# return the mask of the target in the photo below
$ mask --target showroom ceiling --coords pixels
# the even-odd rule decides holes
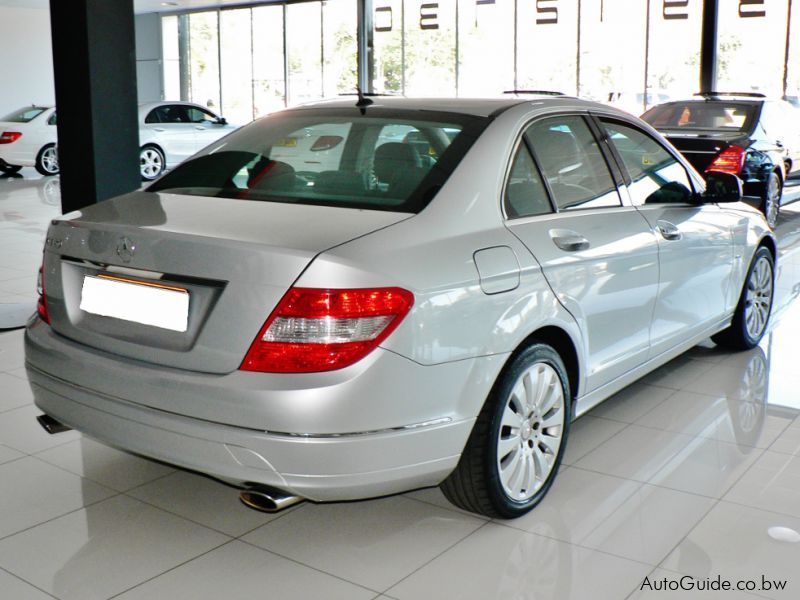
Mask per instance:
[[[136,13],[160,12],[167,12],[181,10],[188,10],[219,6],[235,5],[246,3],[242,0],[140,0],[134,0],[134,8]],[[49,7],[49,0],[0,0],[0,6],[4,6],[20,8],[38,8],[43,9]]]

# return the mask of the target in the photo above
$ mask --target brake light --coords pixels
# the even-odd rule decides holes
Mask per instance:
[[[240,368],[247,371],[293,373],[331,371],[351,365],[366,356],[394,331],[413,305],[414,299],[412,292],[399,288],[350,289],[326,289],[292,288],[285,295],[269,317],[251,346]]]
[[[8,131],[4,131],[0,136],[0,144],[10,144],[18,139],[22,136],[22,132]]]
[[[739,174],[743,167],[746,153],[745,149],[736,145],[731,145],[717,155],[710,165],[706,168],[705,172],[714,171],[719,171],[737,175]]]
[[[50,324],[50,320],[47,306],[45,286],[43,267],[42,265],[38,270],[37,285],[38,300],[37,303],[37,313],[44,322]]]

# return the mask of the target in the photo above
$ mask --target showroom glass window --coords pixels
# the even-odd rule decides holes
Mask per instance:
[[[543,119],[535,122],[525,131],[525,138],[532,148],[559,210],[613,207],[620,206],[620,198],[604,157],[595,138],[583,117],[574,114]]]
[[[287,105],[293,105],[308,101],[319,99],[323,96],[321,51],[322,39],[322,11],[320,2],[311,2],[307,3],[291,4],[286,6],[286,40],[288,71],[287,89]]]
[[[689,97],[698,90],[702,25],[702,2],[666,2],[662,0],[650,0],[647,66],[647,97],[642,97],[640,112],[655,105],[674,99]]]
[[[718,89],[725,91],[746,92],[758,91],[771,96],[780,96],[783,92],[783,82],[787,19],[787,3],[766,0],[762,3],[737,0],[719,0],[719,39]],[[800,9],[795,5],[794,10]]]
[[[440,0],[434,3],[423,0],[405,0],[406,17],[404,21],[405,61],[405,93],[410,96],[456,96],[456,0]]]
[[[631,179],[628,187],[632,203],[637,206],[648,204],[684,203],[690,200],[692,193],[692,186],[687,172],[681,163],[658,142],[646,133],[631,126],[615,121],[602,119],[609,141],[616,149]]]
[[[253,112],[251,24],[251,9],[226,10],[220,12],[220,39],[222,102],[221,112],[230,122],[245,124],[253,119]]]
[[[516,89],[550,90],[574,95],[576,89],[578,42],[578,2],[551,1],[545,2],[517,2],[517,84]],[[602,47],[613,45],[603,42]]]
[[[284,5],[271,5],[252,8],[253,88],[253,116],[257,118],[286,106],[286,97],[284,47]]]
[[[580,93],[582,97],[610,103],[635,114],[640,114],[643,107],[640,96],[644,90],[645,83],[644,79],[646,48],[646,31],[647,3],[627,0],[605,0],[601,2],[581,2],[580,50],[581,56],[580,79]]]
[[[344,93],[353,93],[357,85],[357,0],[336,0],[322,3],[322,27],[323,50],[322,69],[323,91],[325,97],[334,97]]]
[[[788,26],[787,38],[789,39],[786,70],[786,92],[787,99],[796,107],[800,107],[800,4],[795,2],[792,6],[791,17]]]
[[[188,16],[189,30],[189,100],[218,111],[220,107],[221,96],[220,89],[218,12],[214,11],[193,13]]]
[[[514,37],[515,15],[516,11],[515,2],[480,3],[473,1],[460,0],[458,4],[458,95],[466,97],[478,97],[513,89],[515,85],[514,73],[515,55]]]

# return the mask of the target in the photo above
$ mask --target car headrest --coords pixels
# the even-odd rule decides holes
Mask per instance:
[[[379,146],[376,150],[373,165],[375,175],[379,181],[386,182],[392,181],[409,169],[415,169],[421,167],[421,163],[419,155],[412,145],[395,142],[389,142]]]

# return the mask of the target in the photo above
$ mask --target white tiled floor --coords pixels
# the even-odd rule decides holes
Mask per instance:
[[[552,492],[535,511],[516,521],[494,522],[454,509],[435,488],[372,501],[325,505],[303,504],[273,516],[254,512],[239,504],[236,490],[212,480],[119,452],[72,432],[49,436],[33,421],[38,412],[25,382],[20,331],[0,333],[0,600],[64,599],[185,600],[256,598],[395,599],[477,599],[640,600],[680,598],[800,598],[800,379],[796,350],[800,333],[800,303],[792,303],[800,288],[800,204],[785,209],[778,232],[781,242],[778,322],[758,349],[733,355],[708,344],[698,346],[575,422],[564,464]],[[47,220],[58,213],[57,182],[26,175],[25,179],[0,179],[0,305],[34,303],[35,276]],[[644,581],[677,581],[684,575],[707,578],[788,580],[787,591],[696,592],[641,589]]]

